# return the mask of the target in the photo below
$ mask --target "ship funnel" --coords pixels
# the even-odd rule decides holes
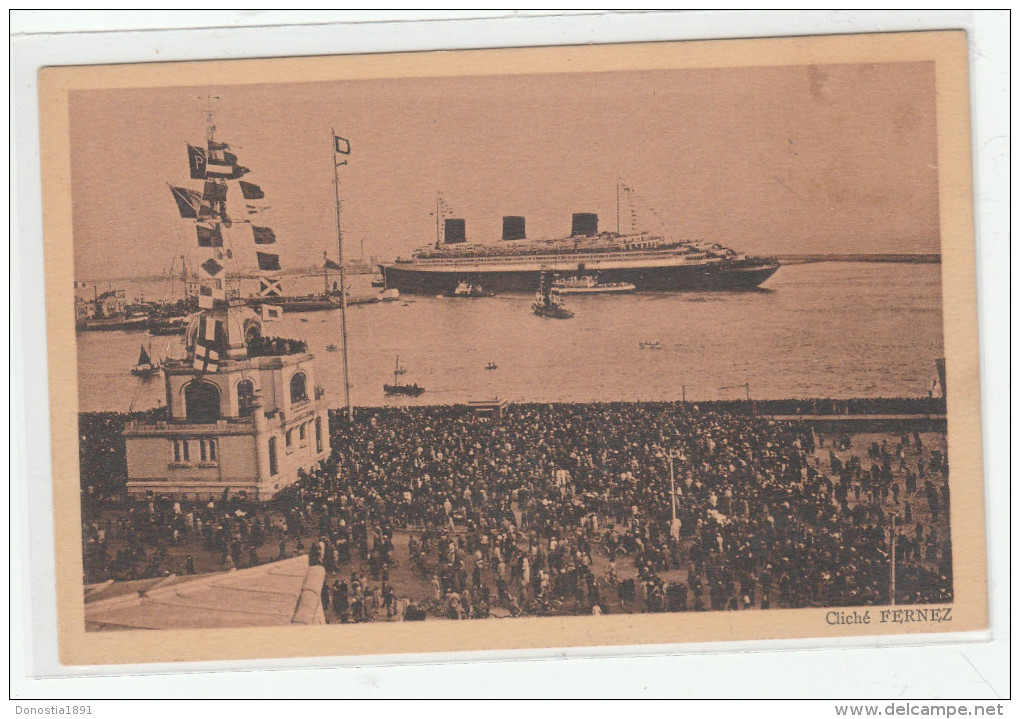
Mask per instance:
[[[466,242],[466,228],[464,219],[451,219],[445,219],[444,242],[447,244],[462,243]]]
[[[571,236],[590,236],[598,234],[598,215],[594,213],[574,213],[572,217],[572,223]]]
[[[502,240],[515,240],[526,238],[525,227],[525,217],[519,216],[503,216],[503,229]]]

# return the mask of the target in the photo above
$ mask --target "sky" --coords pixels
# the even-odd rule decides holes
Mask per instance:
[[[284,270],[321,262],[323,250],[336,257],[331,130],[351,141],[349,165],[340,169],[345,258],[375,256],[385,261],[436,241],[436,195],[440,190],[454,217],[465,218],[469,242],[499,242],[503,215],[525,215],[529,238],[568,235],[573,212],[597,212],[601,229],[616,229],[617,181],[635,190],[623,195],[621,228],[715,242],[755,254],[939,252],[934,68],[930,62],[396,79],[73,91],[70,100],[73,223],[76,278],[97,279],[166,273],[176,255],[200,256],[191,221],[181,219],[166,183],[200,189],[200,181],[189,179],[186,145],[204,142],[207,106],[215,111],[216,139],[227,142],[265,194],[263,222],[274,229]],[[249,228],[235,224],[226,237],[240,270],[255,264]],[[244,216],[235,196],[231,201],[232,217]]]

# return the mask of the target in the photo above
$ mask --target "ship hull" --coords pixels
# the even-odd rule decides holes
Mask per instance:
[[[387,396],[407,396],[416,397],[424,393],[425,389],[417,386],[418,385],[388,385],[384,384],[384,391]]]
[[[754,290],[775,273],[780,265],[773,263],[734,263],[649,267],[598,268],[599,281],[610,283],[632,283],[638,291],[709,291]],[[468,275],[486,290],[501,293],[533,293],[537,291],[542,268],[526,269],[480,269],[475,266],[468,270],[459,271],[453,268],[434,269],[416,266],[412,263],[394,263],[380,266],[387,288],[397,288],[402,293],[427,294],[442,294],[451,291]]]
[[[91,331],[143,331],[148,328],[150,321],[147,317],[145,318],[121,319],[97,320],[91,319],[84,322],[76,324],[76,332]]]

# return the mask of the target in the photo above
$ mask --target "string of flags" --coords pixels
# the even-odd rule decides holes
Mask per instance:
[[[635,233],[639,231],[639,213],[637,207],[639,204],[646,208],[655,219],[659,230],[664,233],[662,215],[661,211],[650,205],[644,196],[632,187],[621,183],[620,188],[626,195],[628,206],[628,213],[630,217],[631,224],[630,231]]]
[[[229,144],[209,139],[205,147],[187,144],[190,178],[202,181],[202,191],[171,185],[170,189],[182,219],[194,220],[196,241],[199,248],[210,250],[207,261],[200,264],[198,300],[201,308],[213,308],[217,301],[226,301],[226,286],[225,269],[218,261],[233,258],[231,249],[224,250],[224,230],[232,227],[234,223],[227,212],[228,182],[236,180],[248,215],[260,215],[271,208],[257,201],[265,199],[265,193],[259,185],[241,178],[251,171],[239,163],[237,155],[230,151]],[[282,297],[281,281],[273,274],[280,271],[279,255],[268,252],[258,252],[260,296],[274,298]],[[257,225],[246,219],[239,221],[250,226],[253,245],[261,246],[276,244],[275,231],[263,223]]]
[[[196,338],[195,353],[193,361],[193,369],[200,372],[216,372],[220,361],[220,353],[225,341],[225,333],[219,320],[204,314],[201,318]]]
[[[265,193],[259,185],[242,178],[250,172],[249,168],[242,166],[228,144],[210,138],[204,147],[187,144],[190,179],[202,181],[201,191],[187,187],[168,185],[181,218],[194,221],[197,246],[209,252],[199,266],[198,279],[198,303],[200,308],[210,309],[227,300],[226,268],[222,261],[234,258],[231,248],[224,250],[224,231],[235,224],[227,212],[229,182],[236,181],[248,218],[236,221],[249,227],[258,265],[259,297],[271,300],[283,297],[279,254],[267,250],[277,242],[275,231],[258,218],[271,207],[259,201],[265,200]],[[204,314],[200,321],[193,364],[194,369],[201,372],[215,372],[219,366],[226,336],[221,321]],[[332,134],[336,166],[346,165],[351,146],[349,140]],[[278,306],[262,303],[263,320],[281,319],[283,309]]]

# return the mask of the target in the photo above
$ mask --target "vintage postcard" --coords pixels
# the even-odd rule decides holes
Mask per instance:
[[[624,645],[963,632],[988,628],[966,42],[964,32],[921,33],[54,68],[40,74],[50,383],[78,401],[52,404],[60,654],[66,665]]]

